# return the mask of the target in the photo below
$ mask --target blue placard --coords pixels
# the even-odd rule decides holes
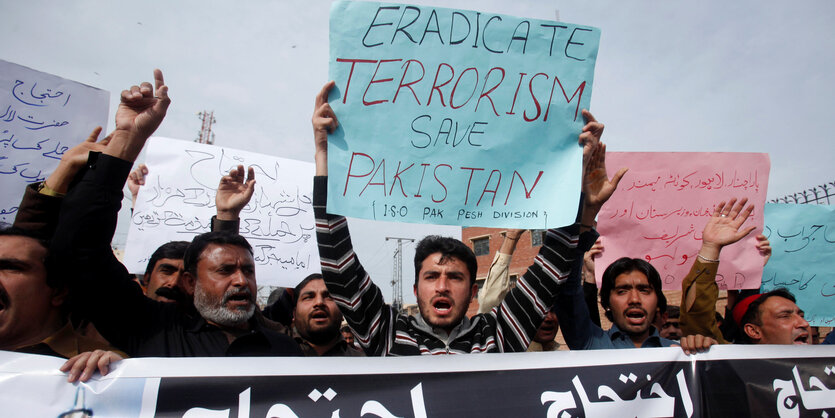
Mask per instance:
[[[772,256],[764,269],[761,290],[766,291],[783,286],[795,295],[799,307],[805,311],[805,317],[811,325],[832,327],[835,322],[835,209],[831,206],[808,204],[776,204],[770,203],[765,205],[765,218],[766,226],[764,234],[769,237],[772,248]]]
[[[574,223],[578,202],[581,177],[581,149],[577,143],[584,121],[581,110],[589,107],[600,31],[594,27],[463,10],[368,2],[334,2],[330,17],[330,77],[337,83],[329,99],[341,125],[329,138],[329,212],[369,219],[422,223],[538,228]]]

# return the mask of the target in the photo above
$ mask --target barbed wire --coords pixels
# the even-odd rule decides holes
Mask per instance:
[[[771,200],[770,203],[808,204],[831,205],[835,202],[835,181],[832,181],[792,194]]]

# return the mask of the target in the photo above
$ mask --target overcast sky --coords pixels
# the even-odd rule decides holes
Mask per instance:
[[[590,109],[606,126],[604,137],[611,151],[729,151],[770,153],[772,163],[768,198],[776,198],[835,179],[833,170],[835,118],[831,115],[835,102],[835,1],[774,2],[748,1],[631,2],[609,1],[478,0],[432,1],[414,3],[554,20],[558,11],[560,20],[598,27],[602,32]],[[0,0],[0,58],[111,91],[111,120],[121,89],[152,77],[153,67],[163,69],[173,103],[158,135],[189,140],[195,138],[200,125],[196,113],[206,109],[216,112],[216,144],[312,162],[310,118],[314,95],[328,78],[328,1],[90,1]],[[393,243],[379,243],[379,254],[363,256],[385,275],[381,285],[390,279]],[[410,289],[411,261],[407,257],[404,272],[407,301],[413,300]]]

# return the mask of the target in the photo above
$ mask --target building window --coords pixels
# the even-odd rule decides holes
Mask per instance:
[[[534,229],[536,230],[531,230],[531,245],[534,246],[541,246],[543,243],[545,237],[546,231],[547,230],[541,229]]]
[[[485,237],[483,238],[473,239],[473,250],[476,256],[486,255],[490,253],[489,246],[489,237]]]
[[[483,287],[486,281],[486,278],[482,278],[480,279],[476,279],[476,283],[478,290],[476,293],[476,295],[475,299],[478,300],[478,295]]]
[[[510,288],[514,288],[515,287],[519,277],[517,274],[511,274],[510,276],[509,274],[510,284]]]

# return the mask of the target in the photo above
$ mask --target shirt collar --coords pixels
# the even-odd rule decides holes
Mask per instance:
[[[654,326],[650,325],[650,332],[647,338],[641,343],[641,347],[660,347],[664,346],[662,339],[659,335],[657,330]],[[618,339],[624,339],[632,343],[631,338],[627,334],[623,332],[613,323],[611,328],[607,331],[611,340],[614,341]]]
[[[465,315],[459,323],[448,333],[444,330],[439,328],[433,327],[426,322],[422,316],[419,314],[414,316],[410,317],[418,328],[431,333],[434,336],[440,340],[446,342],[453,341],[458,336],[466,332],[471,325],[471,321]]]

